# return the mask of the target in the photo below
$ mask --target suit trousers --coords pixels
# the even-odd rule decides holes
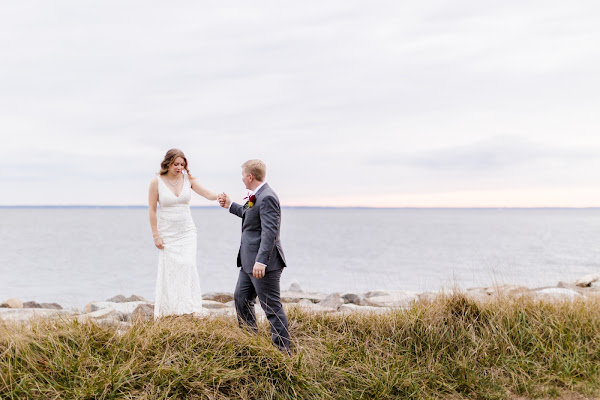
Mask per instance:
[[[288,321],[280,299],[280,280],[282,269],[275,270],[266,272],[264,277],[260,279],[256,279],[253,275],[245,272],[240,268],[238,279],[234,295],[235,306],[240,327],[249,329],[257,333],[257,323],[254,308],[256,298],[257,296],[270,324],[272,340],[279,349],[285,351],[289,351],[290,345],[290,339],[288,327]]]

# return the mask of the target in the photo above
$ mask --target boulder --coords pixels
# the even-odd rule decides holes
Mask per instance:
[[[568,289],[572,290],[580,294],[587,294],[591,292],[596,291],[600,288],[584,287],[577,286],[576,284],[561,281],[557,284],[557,288],[561,288]],[[543,289],[545,288],[541,288],[539,289]]]
[[[289,286],[288,291],[291,292],[303,292],[303,290],[299,283],[296,281],[295,281]]]
[[[37,308],[50,309],[59,310],[64,309],[59,304],[55,303],[41,303],[41,304],[34,301],[30,301],[23,303],[23,308]]]
[[[524,286],[508,284],[504,284],[502,285],[496,285],[486,288],[486,293],[491,296],[502,295],[506,295],[510,296],[515,295],[520,295],[530,293],[531,291],[530,289]]]
[[[129,302],[140,301],[148,303],[151,303],[147,299],[141,296],[132,294],[127,300]]]
[[[208,300],[221,303],[227,303],[233,300],[234,300],[234,298],[233,294],[225,292],[211,292],[202,296],[203,300]]]
[[[373,304],[365,295],[361,294],[350,293],[346,293],[341,296],[343,300],[344,304],[352,304],[360,306],[373,306]]]
[[[375,313],[380,314],[389,312],[393,310],[392,308],[386,307],[363,306],[359,306],[355,304],[343,304],[340,311],[346,313],[353,313],[353,312],[370,314],[368,313]]]
[[[340,293],[333,293],[326,297],[318,303],[319,306],[331,309],[338,311],[341,307],[343,303],[340,296]]]
[[[383,307],[406,308],[412,305],[417,299],[417,294],[411,292],[399,291],[394,292],[386,292],[385,295],[374,296],[369,298],[369,300],[374,306]]]
[[[62,306],[57,303],[41,303],[41,308],[47,309],[62,310],[63,308]]]
[[[581,287],[588,287],[592,286],[592,284],[600,279],[600,274],[589,274],[580,278],[575,281],[575,285]]]
[[[363,296],[365,295],[360,295],[353,293],[346,293],[341,295],[342,298],[344,302],[344,304],[353,304],[360,305],[361,299],[367,299]]]
[[[87,303],[84,307],[83,311],[85,312],[83,313],[88,313],[92,312],[92,308],[91,310],[92,304],[95,302],[91,302]]]
[[[202,305],[203,308],[206,309],[217,309],[228,308],[228,306],[227,305],[217,301],[205,300],[203,300]]]
[[[15,298],[10,298],[4,301],[4,303],[9,307],[7,308],[18,309],[22,309],[24,305],[23,306],[23,302],[19,299]]]
[[[126,297],[120,294],[119,294],[105,301],[110,302],[117,303],[138,302],[142,302],[149,303],[149,301],[141,296],[135,295],[131,295],[130,297]]]
[[[119,312],[126,314],[130,314],[141,304],[149,304],[142,301],[134,301],[132,302],[94,302],[90,304],[90,308],[92,312],[104,309],[112,309]]]
[[[131,320],[136,321],[149,321],[153,319],[154,315],[154,305],[146,303],[142,303],[137,306],[131,314]]]
[[[531,292],[536,295],[543,298],[563,300],[572,300],[581,296],[579,293],[573,290],[564,288],[546,288],[544,289],[538,290]]]
[[[296,303],[297,305],[307,307],[311,307],[315,306],[315,303],[307,299],[302,299],[297,303]]]
[[[300,310],[304,312],[313,313],[333,313],[338,311],[332,308],[322,307],[321,305],[313,303],[313,302],[307,299],[302,299],[296,303],[292,303],[284,304],[284,309],[289,310],[295,308]]]
[[[77,316],[77,320],[82,323],[85,322],[92,320],[99,320],[109,318],[116,316],[116,310],[107,308],[105,309],[101,309],[90,313]]]
[[[281,301],[285,303],[296,303],[302,299],[306,299],[310,300],[314,303],[318,303],[323,300],[328,296],[322,293],[308,292],[295,292],[285,291],[281,293]]]
[[[111,302],[118,303],[126,302],[126,297],[123,295],[120,294],[106,300],[107,302]]]
[[[7,320],[19,322],[26,322],[35,317],[52,318],[61,318],[75,316],[79,314],[79,312],[70,310],[58,310],[35,308],[12,309],[6,308],[2,308],[0,311],[0,320]]]

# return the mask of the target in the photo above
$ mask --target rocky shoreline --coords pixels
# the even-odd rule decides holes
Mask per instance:
[[[19,322],[26,322],[34,318],[59,318],[74,319],[81,323],[92,321],[119,328],[126,328],[135,320],[147,321],[153,319],[154,308],[153,303],[142,297],[135,295],[128,297],[118,295],[104,301],[94,301],[87,304],[83,310],[67,309],[56,303],[37,303],[32,301],[24,302],[16,298],[7,299],[0,306],[0,320]],[[287,290],[280,293],[285,309],[296,307],[309,312],[324,313],[366,312],[379,313],[408,308],[417,301],[433,300],[439,295],[451,291],[418,293],[414,292],[381,290],[362,293],[324,293],[304,291],[298,283],[294,282]],[[572,283],[560,282],[555,286],[534,288],[516,285],[501,285],[471,288],[461,292],[477,301],[486,301],[497,299],[501,296],[529,296],[545,300],[572,300],[589,297],[600,297],[600,274],[589,274]],[[223,316],[236,316],[232,293],[222,292],[214,292],[203,295],[203,313],[198,317]],[[257,318],[264,318],[264,313],[257,303],[256,308]]]

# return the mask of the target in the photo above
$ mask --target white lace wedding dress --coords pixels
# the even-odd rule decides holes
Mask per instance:
[[[155,318],[168,315],[176,315],[196,313],[202,314],[202,301],[199,276],[196,266],[197,236],[189,205],[191,198],[191,183],[185,173],[182,191],[178,197],[168,188],[160,176],[158,177],[159,209],[158,232],[164,243],[164,250],[159,250],[158,274],[156,288],[154,315]]]

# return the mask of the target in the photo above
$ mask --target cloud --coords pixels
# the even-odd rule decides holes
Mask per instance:
[[[424,152],[410,153],[402,153],[391,156],[378,157],[369,159],[369,163],[377,165],[392,166],[401,166],[443,172],[456,172],[487,173],[542,163],[549,161],[566,164],[583,162],[596,159],[599,151],[592,149],[572,148],[559,148],[555,146],[544,144],[540,144],[514,137],[497,137],[467,145],[458,146]]]
[[[87,203],[123,196],[124,201],[137,201],[167,149],[177,146],[187,153],[194,173],[201,175],[208,186],[237,191],[239,163],[254,156],[265,159],[282,195],[291,197],[297,203],[319,194],[328,199],[348,197],[359,185],[374,193],[386,193],[386,205],[404,190],[430,191],[460,185],[470,188],[512,184],[519,173],[522,184],[547,180],[548,171],[558,182],[581,181],[594,162],[590,153],[600,147],[598,138],[600,94],[598,35],[594,30],[598,8],[595,2],[544,2],[544,6],[516,1],[491,4],[474,1],[411,3],[384,1],[373,3],[354,1],[308,2],[291,6],[267,1],[258,5],[235,1],[226,6],[188,1],[171,4],[108,1],[84,4],[76,1],[7,3],[0,6],[0,153],[1,183],[9,181],[19,187],[0,199],[4,204],[25,202],[36,196],[35,185],[76,179],[88,195]],[[95,187],[93,180],[128,181],[114,194],[110,185]],[[69,202],[69,195],[49,191],[45,201]],[[588,172],[588,183],[598,176]]]

